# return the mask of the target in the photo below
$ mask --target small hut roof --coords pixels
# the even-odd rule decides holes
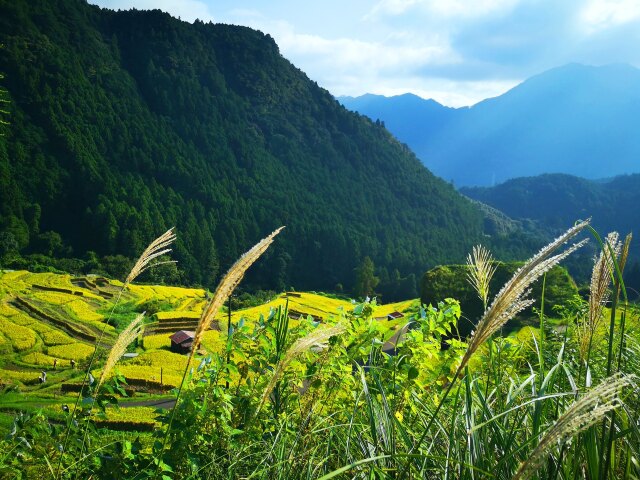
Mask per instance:
[[[175,333],[170,337],[171,341],[177,344],[181,344],[187,341],[193,341],[193,340],[195,336],[195,332],[191,331],[181,330]]]

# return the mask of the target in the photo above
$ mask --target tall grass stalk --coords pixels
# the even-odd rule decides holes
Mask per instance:
[[[96,340],[94,350],[91,356],[81,385],[80,390],[66,424],[65,433],[58,462],[56,469],[55,478],[57,479],[61,473],[61,469],[63,458],[67,448],[72,421],[75,421],[75,417],[84,388],[91,377],[91,371],[97,357],[98,349],[102,342],[106,330],[121,299],[123,293],[127,286],[137,278],[142,273],[148,269],[160,264],[169,263],[174,261],[160,261],[152,263],[152,261],[172,251],[169,247],[175,240],[176,236],[172,227],[149,244],[135,263],[118,292],[114,303],[101,331],[99,336]]]
[[[142,333],[143,327],[144,312],[135,318],[120,334],[110,351],[106,361],[101,375],[91,395],[90,399],[92,407],[98,396],[100,388],[111,372],[117,363],[126,351],[127,347]],[[89,423],[85,421],[82,444],[80,452],[81,457],[84,453],[89,427]]]
[[[628,256],[632,235],[628,233],[621,247],[619,259],[613,258],[616,267],[613,281],[614,289],[611,310],[609,332],[609,344],[607,360],[607,376],[611,375],[614,354],[613,350],[614,346],[614,336],[616,312],[621,292],[626,296],[626,290],[624,286],[623,274]],[[604,422],[601,439],[601,452],[604,448],[607,425],[609,430],[609,436],[607,444],[607,451],[603,467],[600,471],[600,477],[606,480],[609,474],[609,467],[611,463],[611,457],[614,438],[615,413],[613,410],[609,416],[609,424]],[[625,323],[626,311],[623,310],[620,327],[620,343],[619,350],[620,352],[619,359],[624,347]],[[618,372],[620,367],[620,360],[618,363]],[[627,301],[624,306],[626,310]]]
[[[344,332],[346,328],[343,324],[337,324],[331,327],[319,327],[306,336],[299,339],[284,353],[277,363],[273,374],[269,382],[263,392],[254,416],[257,416],[278,383],[288,365],[297,357],[306,352],[313,347],[322,348],[326,348],[326,342],[332,337],[340,334]],[[275,412],[279,413],[279,408],[276,403]]]
[[[277,229],[255,245],[238,259],[227,272],[218,285],[213,295],[203,310],[195,331],[193,344],[187,360],[178,390],[175,403],[170,416],[156,460],[156,476],[159,473],[163,456],[180,399],[191,363],[204,334],[209,328],[215,316],[229,296],[241,281],[249,267],[264,253],[273,242],[275,238],[282,230],[284,226]]]
[[[564,443],[571,437],[585,430],[599,421],[610,411],[620,407],[619,393],[626,387],[634,387],[635,377],[617,375],[606,379],[601,384],[594,388],[573,404],[568,409],[545,434],[543,438],[527,460],[520,467],[512,480],[525,480],[531,477],[541,465],[551,450],[559,443]]]
[[[542,285],[542,290],[539,317],[539,324],[540,336],[538,350],[539,363],[541,375],[540,375],[542,379],[544,376],[544,363],[545,341],[545,315],[544,311],[545,307],[546,279],[546,272],[543,276]]]
[[[503,287],[478,323],[476,330],[473,332],[466,351],[446,391],[438,403],[418,441],[413,444],[409,452],[411,454],[421,446],[457,379],[479,347],[498,329],[519,312],[531,305],[534,301],[525,298],[529,293],[529,287],[532,283],[558,263],[586,243],[586,239],[571,246],[561,253],[552,255],[555,251],[582,232],[589,224],[588,220],[579,223],[547,245],[523,265]],[[409,466],[408,463],[401,472],[400,476],[405,475]]]

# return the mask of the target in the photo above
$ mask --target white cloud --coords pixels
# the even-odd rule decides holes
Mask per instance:
[[[409,77],[418,78],[417,72],[426,67],[456,64],[460,59],[442,36],[417,35],[409,31],[395,32],[378,41],[368,41],[346,37],[331,39],[320,36],[297,32],[292,25],[284,21],[272,21],[251,11],[251,15],[243,15],[242,23],[266,32],[274,37],[284,57],[288,59],[315,81],[335,94],[359,95],[368,92],[387,94],[395,92],[407,93],[416,82],[412,81],[410,85],[404,80]],[[235,22],[240,18],[231,18]]]
[[[594,33],[598,31],[618,26],[640,19],[640,0],[591,0],[581,12],[579,17],[588,33]]]
[[[397,15],[406,14],[410,9],[418,8],[424,12],[441,17],[450,18],[471,18],[503,13],[513,8],[520,0],[475,0],[471,1],[467,0],[380,0],[372,9],[368,17],[372,17],[379,14]]]
[[[640,0],[376,0],[353,2],[326,0],[323,8],[310,9],[291,0],[285,3],[256,0],[90,0],[110,8],[159,8],[190,22],[197,18],[254,27],[274,37],[283,55],[314,80],[334,94],[359,95],[367,92],[390,95],[412,92],[453,106],[470,105],[484,98],[499,95],[532,74],[573,61],[591,64],[618,62],[640,64],[640,51],[636,47],[640,38]]]
[[[347,79],[341,84],[336,86],[331,92],[337,95],[345,95],[358,96],[365,92],[388,96],[400,95],[410,92],[426,99],[433,99],[444,105],[454,107],[470,106],[482,100],[500,95],[517,85],[522,79],[491,81],[459,81],[429,78],[414,76],[415,77],[400,78],[393,80],[382,78],[370,83],[363,83],[361,78],[355,77]]]
[[[391,45],[378,42],[368,42],[349,38],[327,39],[318,36],[289,32],[275,36],[283,53],[292,58],[298,58],[313,59],[329,68],[345,70],[368,70],[378,72],[409,71],[426,64],[451,61],[453,54],[446,45],[403,44]]]

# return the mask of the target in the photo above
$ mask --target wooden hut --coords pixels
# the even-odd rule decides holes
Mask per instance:
[[[189,353],[193,345],[194,338],[196,332],[192,331],[181,330],[170,336],[171,342],[171,351],[177,353]]]

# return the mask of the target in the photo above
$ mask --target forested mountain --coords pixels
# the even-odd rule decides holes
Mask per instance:
[[[640,174],[628,175],[597,181],[561,174],[547,174],[534,177],[527,177],[510,180],[494,187],[465,187],[460,189],[461,193],[496,208],[513,219],[534,219],[553,229],[562,229],[577,219],[591,217],[593,226],[603,232],[614,230],[625,232],[640,230],[640,212],[635,206],[640,204]]]
[[[609,231],[617,231],[623,236],[630,232],[635,235],[630,251],[631,264],[628,269],[629,281],[635,289],[640,289],[640,212],[637,207],[640,203],[640,174],[621,176],[604,180],[594,181],[563,174],[547,174],[542,176],[513,179],[491,188],[482,187],[462,188],[461,193],[500,210],[513,219],[534,221],[540,229],[549,229],[549,235],[555,235],[576,219],[591,217],[594,228],[603,236]]]
[[[640,138],[637,134],[637,127],[640,123],[640,70],[628,65],[617,64],[598,67],[570,64],[534,76],[501,96],[485,100],[469,108],[450,109],[435,102],[412,97],[408,103],[407,96],[373,98],[366,96],[353,99],[344,96],[340,99],[347,107],[383,122],[396,137],[407,144],[433,173],[460,186],[489,186],[512,178],[550,173],[565,173],[593,179],[640,172]]]
[[[0,0],[0,71],[10,99],[10,123],[0,141],[0,251],[5,266],[20,264],[17,254],[44,253],[49,256],[82,258],[89,263],[113,263],[116,253],[132,258],[156,235],[175,224],[179,238],[175,251],[183,281],[211,286],[219,276],[244,250],[279,225],[288,226],[249,280],[263,288],[333,288],[339,282],[350,288],[356,266],[369,255],[380,273],[397,269],[403,277],[442,262],[459,261],[482,236],[482,213],[450,185],[431,174],[410,151],[391,136],[385,128],[345,109],[329,94],[282,57],[272,37],[247,28],[220,24],[184,23],[158,10],[113,12],[76,0]]]

